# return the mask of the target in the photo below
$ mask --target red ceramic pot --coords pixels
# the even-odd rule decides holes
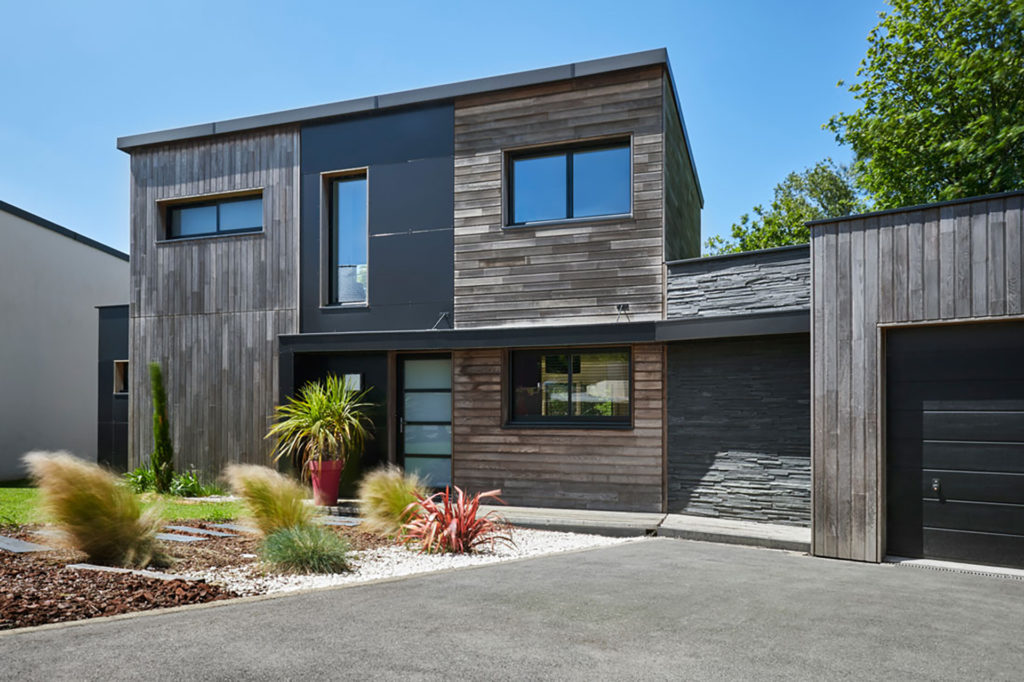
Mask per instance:
[[[335,506],[338,500],[339,484],[341,474],[344,467],[344,462],[336,460],[326,460],[321,462],[309,461],[310,473],[312,482],[314,503],[319,506]]]

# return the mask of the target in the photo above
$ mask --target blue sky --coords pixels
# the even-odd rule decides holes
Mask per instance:
[[[114,148],[119,136],[505,73],[660,47],[667,47],[705,196],[703,236],[721,233],[755,204],[769,202],[773,186],[790,171],[802,169],[829,155],[843,163],[851,157],[821,126],[833,114],[856,106],[837,80],[852,80],[884,0],[802,1],[550,2],[241,2],[97,3],[0,0],[5,27],[0,45],[0,199],[123,250],[128,250],[128,157]]]

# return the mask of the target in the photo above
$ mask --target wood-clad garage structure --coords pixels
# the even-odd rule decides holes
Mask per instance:
[[[1022,191],[1005,194],[812,223],[812,416],[813,552],[819,556],[876,561],[895,555],[1024,566],[1024,410],[1024,374],[1021,369],[1024,346]]]

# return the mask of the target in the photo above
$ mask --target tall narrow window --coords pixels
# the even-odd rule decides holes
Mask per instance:
[[[331,182],[331,299],[331,303],[363,303],[367,301],[368,267],[367,179],[365,174],[340,177]]]

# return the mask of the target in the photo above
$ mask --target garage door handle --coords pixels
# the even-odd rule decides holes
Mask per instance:
[[[933,478],[931,481],[931,488],[933,493],[937,496],[941,496],[941,482],[939,478]]]

